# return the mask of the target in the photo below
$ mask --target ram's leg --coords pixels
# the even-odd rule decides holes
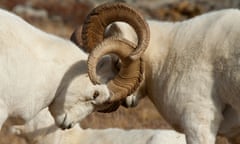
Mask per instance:
[[[2,127],[2,126],[8,117],[8,113],[6,105],[1,101],[0,102],[0,131]]]
[[[219,126],[222,119],[221,112],[218,112],[217,109],[214,108],[209,106],[203,105],[202,106],[198,105],[198,107],[192,105],[185,110],[182,119],[182,124],[184,131],[185,135],[186,133],[187,144],[215,144],[216,137]]]
[[[188,72],[190,73],[184,73],[181,78],[175,80],[174,83],[177,87],[174,92],[174,98],[175,102],[181,104],[176,105],[176,109],[179,116],[180,125],[186,135],[187,144],[215,144],[216,137],[220,124],[222,120],[222,107],[223,105],[221,100],[217,94],[217,90],[215,85],[215,81],[212,76],[212,73],[201,68],[197,69],[192,68],[194,69]]]

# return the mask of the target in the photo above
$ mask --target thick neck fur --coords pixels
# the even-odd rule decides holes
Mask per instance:
[[[150,90],[150,91],[146,91],[146,95],[149,95],[149,92],[151,92],[151,88],[152,83],[151,80],[154,79],[155,75],[160,75],[162,67],[165,62],[165,60],[168,55],[169,49],[171,45],[172,39],[172,34],[174,29],[173,29],[175,24],[174,23],[162,22],[152,21],[148,21],[148,23],[150,26],[150,39],[149,46],[145,52],[143,57],[145,61],[145,83],[144,85],[148,87],[144,89],[146,89]]]
[[[166,58],[168,56],[169,48],[171,44],[172,38],[172,34],[174,30],[174,27],[176,24],[168,22],[162,22],[151,20],[147,21],[148,25],[149,23],[150,33],[150,40],[149,45],[144,54],[143,58],[145,62],[145,73],[143,82],[140,87],[137,93],[138,96],[143,97],[150,94],[151,96],[152,84],[152,79],[154,79],[155,75],[160,75],[160,73]],[[110,31],[111,35],[117,35],[125,38],[133,42],[137,43],[137,36],[133,29],[128,25],[124,23],[118,22],[116,24],[111,27],[109,31]]]

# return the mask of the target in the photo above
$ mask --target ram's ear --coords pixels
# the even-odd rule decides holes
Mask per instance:
[[[97,74],[99,77],[99,81],[100,79],[101,83],[105,83],[112,79],[113,78],[117,75],[119,71],[121,66],[120,61],[118,57],[114,55],[107,55],[103,57],[99,62],[97,66]]]
[[[121,36],[122,34],[121,28],[119,27],[118,22],[111,24],[107,29],[105,33],[105,37],[108,38],[106,37],[117,36]]]
[[[115,23],[114,23],[107,27],[107,28],[104,35],[105,38],[113,36],[121,36],[122,38],[123,34],[123,30],[121,30],[120,26],[123,25],[129,25],[121,22],[117,22]],[[81,25],[77,27],[72,34],[70,38],[71,41],[75,44],[81,49],[86,52],[87,52],[85,48],[83,47],[82,32],[82,25]]]
[[[83,48],[82,33],[82,25],[78,27],[77,27],[72,34],[70,38],[70,40],[74,43],[81,49],[84,51],[86,50]]]
[[[128,24],[123,22],[116,22],[112,24],[107,28],[107,29],[105,33],[105,37],[110,37],[114,36],[124,38],[136,44],[138,43],[138,40],[137,35],[133,28]]]

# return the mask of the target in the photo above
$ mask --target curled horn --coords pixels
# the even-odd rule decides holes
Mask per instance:
[[[131,25],[134,29],[135,30],[138,37],[138,44],[135,48],[129,55],[130,58],[134,60],[139,59],[147,47],[149,42],[149,29],[148,25],[142,15],[137,11],[128,5],[124,3],[120,2],[116,2],[114,3],[106,3],[101,5],[97,7],[91,11],[83,25],[82,36],[83,44],[85,51],[90,52],[94,48],[101,42],[103,41],[104,37],[105,30],[109,24],[110,24],[117,21],[122,21],[127,23]]]
[[[111,37],[106,39],[98,45],[97,46],[91,53],[88,59],[88,70],[89,76],[91,80],[94,84],[98,84],[100,83],[98,79],[97,80],[96,70],[96,66],[101,57],[107,54],[116,54],[121,59],[122,63],[121,69],[120,70],[117,76],[116,76],[106,84],[111,92],[111,98],[109,102],[110,103],[112,103],[120,100],[128,96],[136,90],[140,84],[141,80],[142,82],[144,65],[142,58],[136,59],[138,60],[133,60],[129,58],[129,54],[133,52],[136,45],[125,39],[123,39],[116,37]]]

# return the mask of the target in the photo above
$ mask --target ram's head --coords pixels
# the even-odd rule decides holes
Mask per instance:
[[[111,98],[105,106],[108,105],[103,111],[108,110],[112,111],[112,109],[117,108],[119,104],[119,101],[123,99],[131,94],[137,89],[141,82],[143,77],[144,69],[144,63],[141,57],[148,45],[149,41],[149,28],[142,15],[137,11],[133,8],[124,3],[118,2],[120,3],[107,3],[95,8],[88,16],[84,24],[83,23],[81,34],[79,33],[81,29],[77,29],[71,38],[76,44],[82,46],[86,51],[90,53],[88,60],[88,70],[89,76],[91,80],[94,84],[100,84],[100,81],[97,76],[96,67],[100,59],[104,56],[109,54],[113,54],[118,57],[121,64],[120,69],[117,75],[112,79],[107,82],[107,86],[111,93]],[[136,33],[138,39],[137,44],[133,43],[128,40],[123,38],[118,35],[112,35],[108,37],[105,37],[106,30],[110,24],[119,21],[125,22],[132,26]]]

